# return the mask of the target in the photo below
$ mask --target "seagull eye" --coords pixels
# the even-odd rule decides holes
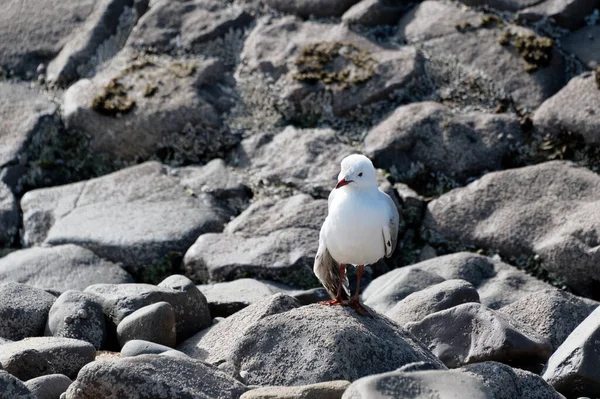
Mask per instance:
[[[363,173],[361,172],[357,175],[360,177],[364,176],[363,175]]]

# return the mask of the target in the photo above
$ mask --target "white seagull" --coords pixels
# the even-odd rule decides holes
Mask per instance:
[[[361,305],[359,299],[360,281],[365,265],[374,263],[385,256],[390,257],[395,250],[399,225],[399,213],[392,199],[378,188],[376,180],[376,172],[371,161],[363,155],[355,154],[343,159],[337,185],[331,192],[328,199],[328,214],[321,228],[319,246],[314,265],[314,272],[333,299],[320,303],[328,305],[347,305],[353,307],[358,313],[368,315],[368,311]],[[345,302],[350,296],[349,284],[345,272],[348,264],[358,266],[356,291],[350,302]]]

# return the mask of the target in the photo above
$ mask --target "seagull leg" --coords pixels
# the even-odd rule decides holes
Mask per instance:
[[[360,297],[359,299],[360,291],[360,282],[364,268],[364,265],[359,265],[357,272],[357,282],[355,294],[352,299],[346,304],[356,310],[360,314],[366,316],[370,316],[372,317],[368,310],[360,303]]]
[[[340,275],[338,289],[336,298],[331,300],[319,302],[319,304],[327,305],[331,306],[332,305],[346,305],[343,301],[342,294],[342,287],[344,279],[346,268],[345,264],[340,264]]]

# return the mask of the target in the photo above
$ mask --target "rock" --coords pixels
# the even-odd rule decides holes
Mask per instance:
[[[562,278],[572,287],[580,292],[595,295],[594,285],[600,278],[597,247],[598,227],[598,214],[595,210],[597,198],[600,193],[600,178],[597,174],[568,162],[554,161],[526,167],[488,174],[465,187],[453,190],[429,203],[423,226],[430,231],[435,240],[445,239],[482,248],[495,248],[504,256],[539,256],[543,268]]]
[[[475,302],[479,302],[479,296],[475,288],[469,283],[463,280],[448,280],[441,283],[433,285],[422,290],[412,293],[399,302],[386,313],[386,316],[403,326],[410,322],[417,322],[429,315],[439,311],[451,308],[464,303]]]
[[[145,354],[161,354],[166,352],[172,350],[172,348],[168,346],[163,345],[152,342],[141,340],[134,339],[126,342],[121,349],[120,357],[126,357],[137,356]]]
[[[51,307],[55,300],[54,296],[46,292],[24,284],[12,283],[0,283],[0,337],[11,340],[20,340],[26,337],[42,335],[48,314]]]
[[[13,399],[17,398],[22,399],[40,399],[36,395],[31,392],[20,380],[8,373],[4,371],[0,370],[0,399]]]
[[[299,303],[303,306],[324,301],[331,299],[327,291],[323,288],[314,288],[312,289],[289,292],[289,295],[297,299]]]
[[[525,325],[550,341],[554,349],[558,348],[572,331],[599,305],[591,300],[584,300],[559,289],[541,291],[528,295],[509,305],[500,309],[501,312],[510,316],[515,320]]]
[[[87,342],[68,338],[46,337],[36,337],[2,345],[2,351],[0,351],[0,363],[3,369],[24,381],[44,375],[55,374],[63,374],[73,379],[82,367],[88,363],[94,361],[96,353],[94,346]]]
[[[72,381],[67,376],[60,374],[52,374],[43,376],[28,380],[25,385],[37,399],[60,399],[60,397],[68,388]]]
[[[99,297],[79,291],[70,290],[65,292],[58,297],[50,309],[44,335],[58,337],[71,338],[89,342],[98,350],[104,347],[107,337],[107,329]]]
[[[477,175],[487,170],[496,170],[501,168],[504,162],[521,142],[521,129],[517,117],[507,114],[489,114],[478,112],[463,114],[455,114],[449,108],[434,102],[412,103],[399,107],[386,119],[370,130],[364,141],[365,152],[377,167],[400,172],[410,170],[413,164],[420,163],[428,170],[444,174],[450,177],[463,181],[468,177]]]
[[[281,313],[300,306],[297,300],[289,296],[282,294],[277,294],[259,301],[252,304],[233,315],[216,324],[208,330],[202,331],[181,344],[176,348],[189,356],[214,364],[220,364],[229,358],[234,345],[247,334],[250,330],[263,321],[264,318],[274,314]]]
[[[5,246],[12,244],[17,234],[19,227],[19,212],[15,198],[9,187],[0,181],[0,245]]]
[[[202,282],[231,280],[241,276],[257,277],[302,287],[314,287],[314,277],[312,269],[317,248],[320,226],[327,214],[327,201],[314,199],[305,193],[280,200],[268,198],[257,201],[230,223],[222,234],[203,234],[185,254],[184,263],[186,274],[196,281]]]
[[[291,387],[261,387],[249,391],[243,394],[239,399],[328,399],[341,399],[344,392],[351,383],[347,381],[329,381],[310,385]]]
[[[343,15],[341,20],[347,24],[356,24],[368,26],[387,25],[392,25],[397,23],[405,8],[397,4],[392,4],[385,0],[363,0],[349,8]]]
[[[398,398],[409,399],[446,399],[461,398],[484,399],[496,399],[481,381],[467,374],[453,370],[434,370],[432,371],[402,372],[396,371],[364,377],[354,382],[346,391],[342,397],[344,399]]]
[[[140,308],[127,316],[117,325],[117,335],[119,343],[122,347],[127,342],[134,339],[138,339],[165,345],[170,347],[174,347],[177,339],[176,334],[176,317],[172,306],[166,302],[159,302]]]
[[[596,0],[547,0],[522,10],[515,15],[521,20],[536,21],[542,18],[550,18],[560,26],[569,29],[575,29],[585,24],[585,17],[590,14],[596,9],[600,7],[600,1]]]
[[[229,30],[243,28],[252,22],[253,18],[239,6],[228,4],[213,0],[173,1],[164,0],[155,2],[150,11],[145,14],[136,25],[128,39],[128,45],[138,49],[149,48],[163,52],[175,49],[190,49],[194,46],[217,38],[226,34]]]
[[[594,69],[600,65],[600,26],[596,25],[592,25],[583,27],[561,38],[561,45],[567,52],[573,54],[589,68]]]
[[[481,380],[484,384],[493,394],[493,399],[564,399],[564,397],[557,392],[539,376],[533,373],[519,369],[497,362],[482,362],[464,366],[460,370]]]
[[[582,136],[587,144],[600,144],[600,136],[597,131],[600,127],[596,113],[600,102],[598,98],[599,88],[593,75],[588,73],[572,78],[566,86],[553,96],[544,102],[535,112],[533,120],[534,124],[541,134],[547,134],[554,138],[566,133],[571,132]]]
[[[566,396],[571,397],[584,396],[597,397],[600,393],[600,378],[597,372],[600,366],[600,360],[598,356],[600,349],[600,309],[597,308],[568,336],[561,346],[557,349],[549,360],[543,374],[543,378],[557,390]]]
[[[424,73],[423,58],[415,48],[407,46],[392,50],[380,46],[353,32],[346,25],[334,25],[312,21],[302,22],[299,18],[286,17],[274,20],[261,19],[246,40],[241,56],[242,62],[239,71],[242,76],[249,75],[270,85],[274,83],[283,88],[278,93],[280,103],[279,110],[286,119],[306,124],[321,117],[341,117],[362,106],[386,100],[396,91],[405,96],[413,88],[419,76]],[[332,67],[341,72],[327,73]]]
[[[494,9],[505,11],[511,11],[513,12],[541,2],[538,0],[459,0],[465,4],[474,7],[487,6]]]
[[[91,79],[82,79],[66,91],[63,104],[63,119],[68,129],[80,129],[90,136],[90,151],[101,153],[118,160],[131,161],[150,158],[154,156],[177,163],[197,163],[220,156],[239,142],[239,138],[225,128],[219,115],[230,108],[232,96],[225,92],[224,70],[221,62],[216,59],[182,58],[146,54],[140,55],[129,49],[125,49],[108,63]]]
[[[467,303],[434,313],[417,322],[409,323],[404,327],[428,347],[448,367],[456,368],[466,364],[490,360],[527,365],[545,362],[550,356],[552,352],[552,347],[548,340],[508,316],[487,308],[481,304],[473,303]]]
[[[350,7],[359,0],[295,0],[291,1],[283,0],[267,0],[266,2],[268,5],[281,12],[295,14],[305,18],[312,16],[320,18],[340,16]]]
[[[139,356],[93,362],[81,370],[77,378],[67,391],[66,399],[86,399],[91,397],[98,398],[114,399],[125,396],[129,399],[139,399],[153,397],[213,399],[236,399],[246,390],[245,386],[223,372],[204,363],[196,360],[157,355],[142,355]]]
[[[104,259],[121,263],[141,281],[155,281],[163,274],[169,271],[171,254],[183,253],[201,233],[221,231],[231,213],[211,195],[202,193],[189,194],[177,178],[170,176],[167,168],[156,162],[147,162],[101,177],[78,183],[27,192],[20,201],[24,219],[23,243],[28,246],[42,243],[53,245],[72,243],[89,249]]]
[[[211,319],[206,299],[190,280],[180,275],[173,275],[162,281],[158,286],[146,284],[121,284],[117,285],[99,284],[88,287],[85,292],[101,297],[104,312],[117,327],[125,318],[137,310],[149,305],[161,302],[166,302],[170,304],[175,312],[177,337],[180,342],[204,328],[211,325]]]
[[[129,283],[133,282],[133,278],[119,265],[96,256],[92,251],[76,245],[67,244],[54,247],[36,247],[14,251],[4,257],[0,258],[0,281],[6,282],[10,281],[24,283],[42,289],[63,292],[69,290],[84,290],[88,285],[103,283],[114,284]]]

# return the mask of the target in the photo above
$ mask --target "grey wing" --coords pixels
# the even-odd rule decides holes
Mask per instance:
[[[331,256],[326,246],[325,241],[323,238],[323,226],[320,233],[319,246],[315,259],[313,271],[321,283],[328,292],[333,299],[337,296],[338,287],[340,282],[340,268],[338,263]],[[347,276],[344,276],[341,293],[343,299],[349,299],[350,297],[349,282]]]
[[[380,190],[381,194],[385,198],[385,202],[389,211],[389,216],[388,223],[382,226],[382,232],[384,243],[386,257],[391,257],[397,245],[398,238],[399,222],[400,219],[397,207],[393,200],[385,193]]]

